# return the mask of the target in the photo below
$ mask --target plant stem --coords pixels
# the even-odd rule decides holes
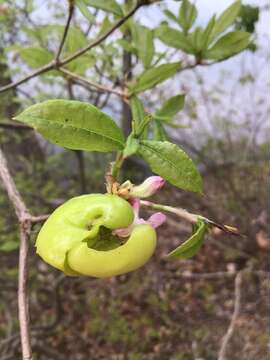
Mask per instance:
[[[154,203],[149,201],[141,200],[141,205],[152,208],[152,209],[164,211],[172,213],[182,218],[191,223],[196,223],[199,217],[199,215],[194,214],[190,213],[186,210],[181,208],[177,208],[170,206]]]
[[[119,176],[119,172],[122,166],[124,160],[123,153],[118,151],[116,159],[112,164],[112,168],[111,173],[112,171],[112,177],[117,180],[118,176]]]

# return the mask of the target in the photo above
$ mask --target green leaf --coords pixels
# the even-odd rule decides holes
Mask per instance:
[[[123,154],[124,158],[126,158],[136,153],[139,147],[139,144],[138,139],[134,138],[133,134],[131,134],[127,139],[125,148],[124,149]]]
[[[174,62],[176,63],[163,64],[145,71],[137,80],[136,84],[132,86],[130,86],[131,91],[134,93],[138,93],[149,89],[154,87],[158,84],[163,82],[174,75],[180,70],[181,66],[181,62]]]
[[[173,21],[177,23],[179,26],[179,23],[178,19],[170,10],[166,9],[165,11],[164,9],[164,14]]]
[[[99,31],[97,35],[98,38],[102,36],[103,35],[108,32],[108,31],[112,26],[111,22],[108,16],[106,16],[103,20],[103,21],[100,27]]]
[[[210,42],[211,35],[213,31],[216,21],[215,15],[213,16],[212,16],[202,34],[202,40],[201,38],[202,43],[201,46],[201,50],[205,50],[207,49]]]
[[[140,123],[142,123],[144,119],[146,114],[145,113],[144,107],[142,103],[138,97],[134,95],[134,96],[131,97],[131,102],[130,100],[132,115],[132,120],[134,124],[135,133],[137,134],[138,132],[139,127]]]
[[[153,139],[157,141],[167,141],[168,139],[168,137],[165,129],[161,121],[157,120],[155,120],[154,127]]]
[[[20,49],[18,50],[21,57],[27,64],[29,66],[34,69],[41,67],[49,63],[53,60],[54,56],[51,52],[44,48],[38,47],[25,47],[27,48]]]
[[[144,26],[138,24],[134,24],[132,28],[133,38],[135,45],[135,46],[138,51],[138,56],[144,65],[145,68],[149,68],[152,62],[152,61],[154,54],[154,52],[153,31]]]
[[[180,188],[200,193],[202,192],[202,180],[200,175],[193,162],[186,153],[175,144],[165,141],[165,142],[145,140],[140,142],[139,153],[150,166],[153,172],[154,172],[161,176],[172,184]]]
[[[218,60],[222,60],[232,56],[246,49],[250,42],[250,34],[246,32],[238,31],[233,31],[235,32],[230,32],[225,35],[218,40],[211,48],[204,53],[204,57],[208,59]]]
[[[103,10],[107,12],[113,13],[115,15],[119,16],[123,16],[123,12],[121,7],[116,1],[112,0],[85,0],[85,3],[90,6],[94,7],[94,8]]]
[[[50,100],[31,106],[14,118],[31,126],[43,135],[46,139],[55,144],[71,149],[106,152],[123,149],[124,145],[124,138],[122,132],[115,123],[109,116],[90,104],[77,101],[55,99],[57,100]]]
[[[138,51],[137,50],[128,40],[124,39],[118,39],[117,42],[126,52],[135,53],[133,54],[138,55]]]
[[[197,17],[198,12],[197,11],[196,6],[192,4],[189,0],[183,0],[179,12],[179,16],[178,20],[185,34],[186,33],[187,33],[194,23]]]
[[[95,21],[95,17],[90,11],[87,7],[86,5],[86,1],[84,0],[76,0],[76,5],[81,13],[90,23],[94,23]]]
[[[206,233],[207,229],[207,224],[201,219],[200,218],[194,226],[193,233],[193,234],[189,239],[179,246],[174,250],[168,254],[168,257],[173,258],[178,258],[187,259],[192,257],[198,252],[201,247],[203,243],[204,237]]]
[[[70,27],[69,30],[63,51],[63,56],[65,57],[70,55],[74,53],[88,44],[87,38],[80,28],[74,27]],[[69,70],[76,73],[80,75],[84,75],[85,71],[94,65],[96,61],[95,56],[93,52],[88,52],[65,66],[69,69]],[[58,28],[58,33],[60,37],[64,28],[60,25]]]
[[[236,18],[240,10],[241,6],[241,1],[237,0],[229,7],[223,12],[217,20],[212,32],[211,39],[210,37],[211,42],[214,38],[216,38],[222,33],[231,25],[232,25]]]
[[[190,54],[194,54],[194,49],[192,45],[187,36],[184,35],[184,33],[178,30],[171,28],[167,25],[162,24],[164,25],[159,26],[155,31],[156,36],[165,44],[170,47],[171,47],[182,50],[183,51]]]
[[[177,95],[172,97],[164,103],[160,110],[159,110],[152,116],[156,119],[165,121],[169,121],[173,120],[173,119],[177,113],[183,109],[185,100],[185,95],[181,94],[183,95]]]
[[[146,113],[142,121],[138,126],[135,133],[137,137],[141,138],[145,138],[145,136],[144,135],[148,133],[148,128],[150,123],[153,119],[152,115],[148,113]]]

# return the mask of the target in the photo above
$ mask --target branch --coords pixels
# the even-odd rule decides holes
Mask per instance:
[[[95,87],[96,88],[102,92],[106,92],[114,94],[122,98],[125,98],[125,93],[120,91],[115,90],[111,88],[109,88],[94,82],[90,80],[86,80],[86,79],[76,74],[71,72],[68,70],[64,68],[60,67],[58,70],[63,73],[67,75],[70,78],[87,86]]]
[[[143,3],[139,2],[124,16],[124,17],[120,19],[104,34],[100,36],[83,49],[79,50],[72,55],[65,59],[61,62],[61,66],[65,65],[79,57],[88,51],[95,47],[101,43],[108,37],[117,29],[127,21],[130,17],[134,15],[137,10],[142,6],[144,5]]]
[[[36,77],[53,69],[54,69],[55,65],[55,63],[54,61],[42,67],[31,73],[23,78],[19,80],[4,86],[0,88],[0,93],[4,92],[11,89],[15,88],[31,79]]]
[[[164,211],[172,213],[192,224],[196,223],[199,219],[201,219],[207,223],[208,225],[219,228],[221,230],[226,233],[237,236],[245,236],[240,233],[239,232],[237,228],[226,225],[221,224],[211,220],[203,216],[191,213],[184,209],[180,208],[176,208],[174,207],[161,204],[154,203],[149,201],[141,200],[141,205],[148,207],[152,209]]]
[[[242,271],[239,271],[235,279],[235,294],[234,311],[231,320],[230,324],[226,333],[222,339],[221,347],[218,356],[218,360],[226,360],[226,355],[227,347],[233,335],[236,325],[241,309],[241,295],[242,275]]]
[[[63,34],[55,59],[55,62],[58,63],[60,58],[61,53],[63,49],[63,47],[65,43],[70,25],[71,21],[74,11],[74,1],[72,0],[70,1],[69,2],[69,12],[68,17]]]
[[[23,360],[30,360],[32,357],[31,345],[30,341],[29,320],[28,300],[27,291],[27,262],[29,246],[29,241],[32,224],[43,221],[47,218],[47,215],[36,216],[32,216],[28,210],[20,194],[17,189],[13,179],[10,174],[5,156],[0,148],[0,175],[3,185],[14,208],[20,225],[20,240],[19,263],[18,290],[18,304],[21,340]]]
[[[29,320],[28,302],[26,280],[27,282],[27,260],[31,227],[31,222],[29,219],[31,216],[22,199],[10,174],[5,157],[1,149],[0,150],[0,177],[10,200],[13,205],[20,224],[20,238],[19,265],[18,288],[18,304],[20,328],[22,352],[23,360],[31,360],[32,354],[30,341]]]
[[[85,53],[98,45],[108,38],[111,34],[129,19],[143,4],[142,2],[138,2],[136,6],[127,13],[124,17],[119,20],[104,34],[93,41],[87,46],[76,52],[72,55],[66,58],[61,61],[54,60],[46,65],[40,68],[23,78],[15,82],[9,84],[0,88],[0,93],[4,92],[11,89],[15,88],[31,79],[36,77],[42,74],[54,69],[58,69],[62,66],[67,64],[79,57]]]

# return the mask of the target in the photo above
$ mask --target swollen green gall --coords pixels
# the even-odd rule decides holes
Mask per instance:
[[[135,224],[134,210],[130,203],[117,195],[109,194],[91,194],[74,197],[56,209],[49,217],[40,230],[36,243],[37,252],[45,262],[71,276],[78,276],[82,275],[103,278],[123,274],[138,269],[149,260],[156,248],[156,232],[153,226],[146,222]],[[130,232],[123,234],[117,235],[117,229],[132,228]]]

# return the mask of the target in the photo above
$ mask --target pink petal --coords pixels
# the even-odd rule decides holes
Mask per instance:
[[[164,223],[166,222],[167,216],[160,212],[157,213],[154,213],[152,216],[151,214],[150,218],[145,222],[149,224],[154,228],[156,228],[160,226]]]

